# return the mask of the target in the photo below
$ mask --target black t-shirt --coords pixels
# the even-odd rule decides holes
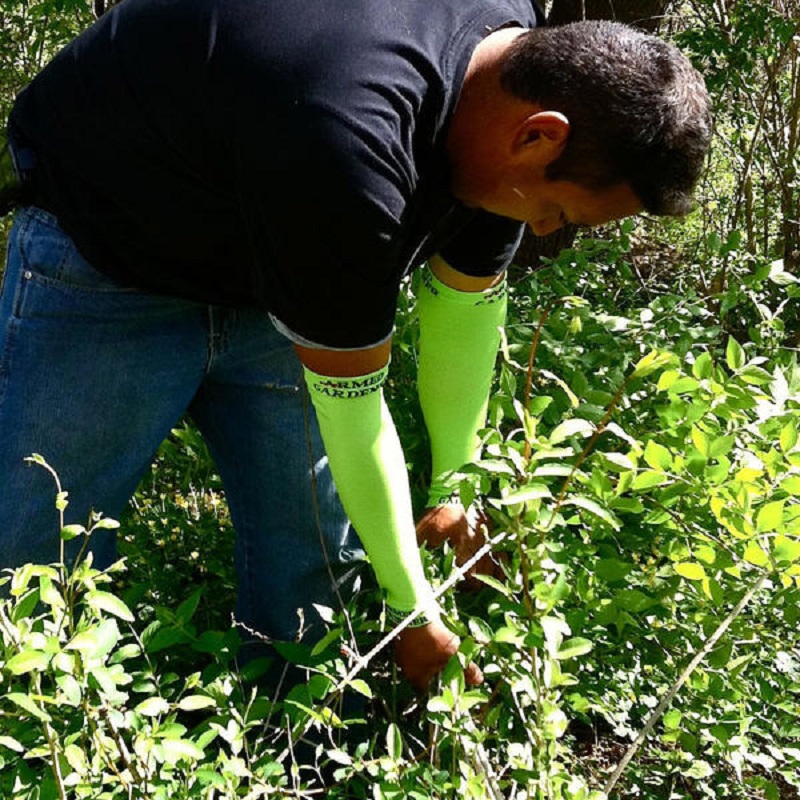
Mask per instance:
[[[330,347],[361,347],[383,340],[392,329],[400,279],[435,251],[468,275],[490,275],[506,267],[522,231],[519,223],[466,209],[450,196],[444,137],[472,51],[487,33],[504,25],[535,26],[538,15],[530,0],[125,0],[60,53],[18,98],[11,122],[37,153],[43,197],[86,258],[102,271],[139,288],[213,303],[264,306],[297,335]]]

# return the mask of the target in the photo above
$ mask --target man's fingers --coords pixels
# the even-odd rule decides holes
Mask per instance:
[[[483,674],[479,667],[474,662],[470,662],[465,671],[465,681],[468,686],[478,686],[482,684],[484,680]]]

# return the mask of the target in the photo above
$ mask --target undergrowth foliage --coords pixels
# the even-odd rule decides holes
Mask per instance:
[[[749,258],[721,316],[687,291],[619,302],[634,229],[628,222],[608,242],[587,241],[515,287],[480,460],[453,477],[465,501],[485,511],[502,578],[483,577],[480,592],[444,592],[446,618],[463,645],[428,696],[418,697],[396,677],[385,652],[364,655],[385,633],[379,594],[368,581],[344,609],[319,609],[330,628],[320,643],[274,643],[277,653],[293,665],[278,691],[265,677],[270,659],[238,663],[241,631],[231,619],[230,525],[213,465],[193,428],[181,427],[162,450],[156,473],[141,488],[119,532],[124,559],[104,572],[94,568],[88,546],[76,562],[33,565],[7,572],[0,607],[0,796],[11,798],[226,798],[276,796],[553,799],[746,797],[789,800],[800,792],[800,418],[800,377],[795,352],[784,347],[782,312],[799,294],[795,277]],[[394,410],[420,496],[428,460],[414,395],[414,294],[408,293],[398,331],[392,379]],[[457,578],[454,553],[423,553],[435,587]],[[62,524],[61,540],[111,535],[118,523],[96,516],[85,527]],[[487,683],[478,689],[465,687],[462,665],[471,658],[482,664]],[[54,474],[56,504],[62,515],[69,498]],[[728,335],[725,320],[733,318],[747,340]]]

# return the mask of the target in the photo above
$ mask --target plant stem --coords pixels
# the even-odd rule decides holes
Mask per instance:
[[[731,612],[722,622],[697,652],[675,682],[666,693],[658,705],[651,714],[636,739],[628,749],[614,772],[604,787],[605,794],[610,795],[625,769],[651,732],[656,723],[694,670],[713,648],[729,627],[766,581],[768,574],[765,573],[748,589]]]
[[[56,745],[56,738],[53,730],[48,721],[44,719],[42,724],[50,753],[52,770],[58,792],[59,800],[67,800],[66,792],[64,787],[58,749]],[[37,674],[34,681],[34,688],[37,695],[42,695],[41,684],[41,676]]]

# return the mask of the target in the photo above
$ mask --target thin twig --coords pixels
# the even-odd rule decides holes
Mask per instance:
[[[605,794],[609,795],[619,780],[625,769],[645,741],[664,712],[694,670],[714,647],[730,626],[766,581],[768,574],[765,573],[748,589],[731,612],[722,622],[698,651],[650,715],[640,733],[624,755],[616,769],[605,785],[604,790]]]
[[[527,367],[525,388],[523,398],[523,406],[526,412],[529,412],[531,399],[533,375],[533,370],[535,358],[543,327],[553,310],[564,299],[559,299],[550,304],[544,311],[537,325],[531,345]],[[531,453],[531,444],[529,438],[526,436],[524,457],[526,461],[530,459]]]

